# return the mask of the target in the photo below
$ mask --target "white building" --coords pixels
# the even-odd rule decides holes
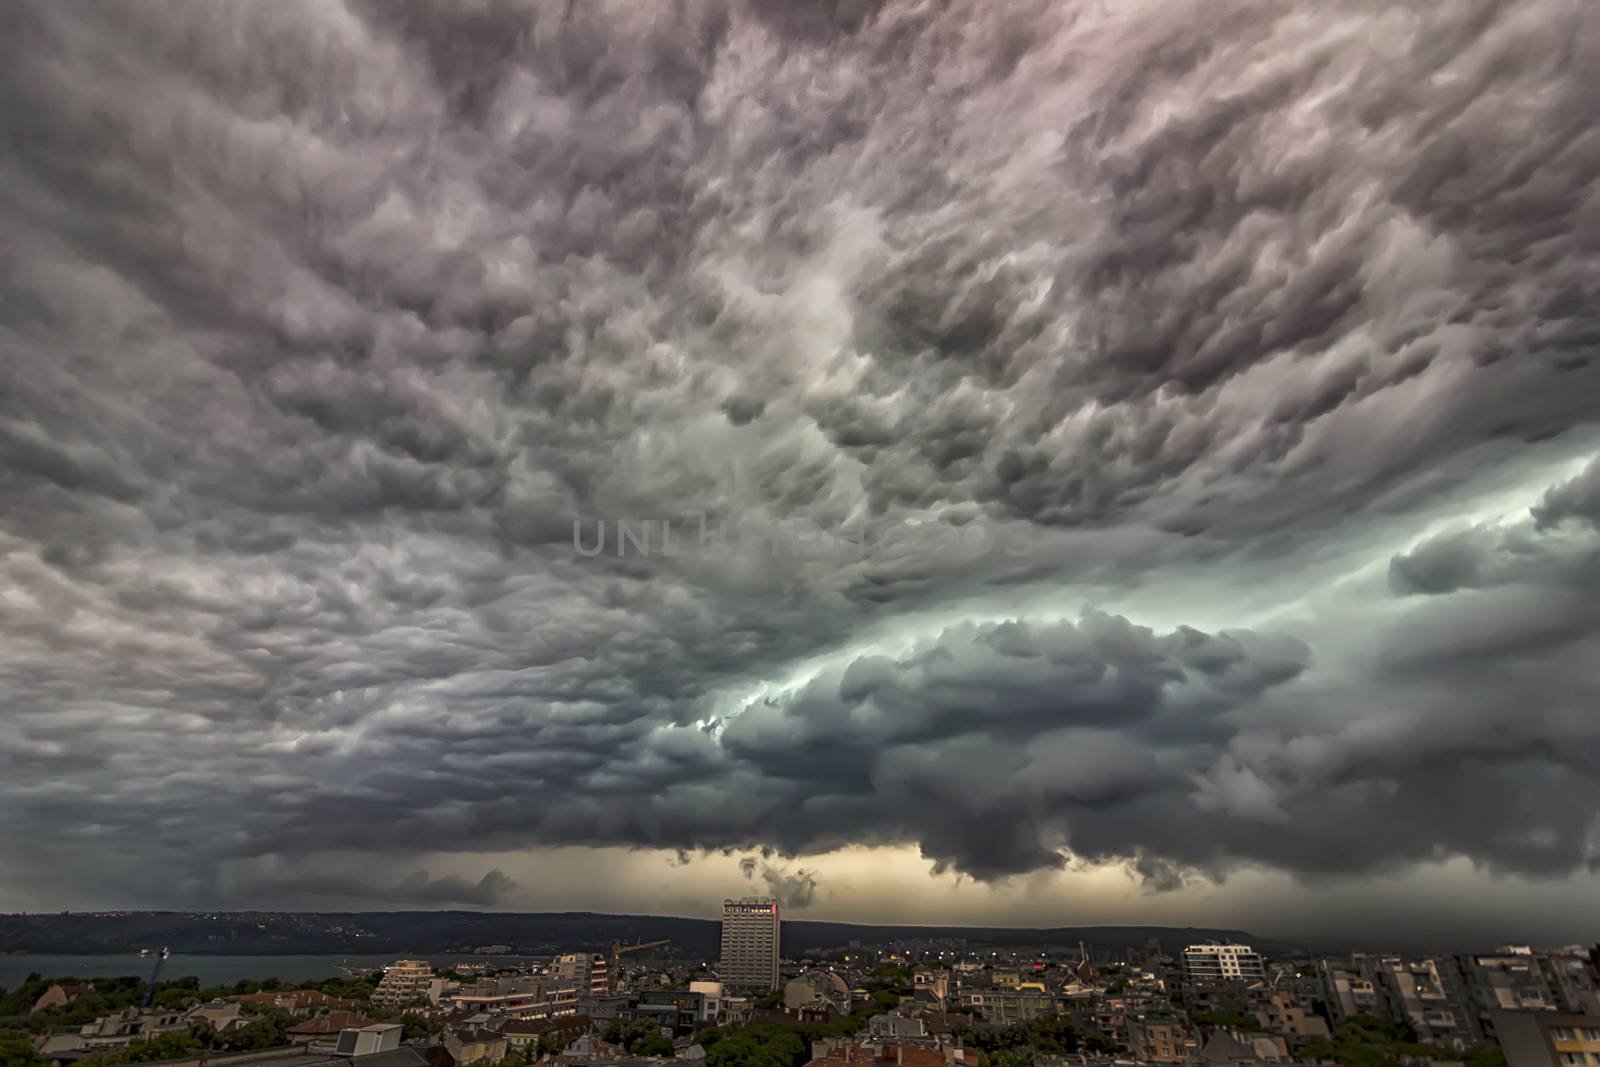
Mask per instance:
[[[572,987],[579,996],[605,996],[610,990],[609,968],[605,955],[567,954],[555,958],[551,966],[551,975],[559,984]]]
[[[1265,975],[1261,957],[1250,945],[1211,943],[1188,946],[1183,953],[1186,972],[1192,980],[1264,980]]]
[[[378,1006],[401,1006],[427,999],[434,975],[431,967],[426,961],[412,960],[400,960],[385,968],[383,977],[371,996],[371,1003]]]
[[[724,997],[723,988],[720,982],[693,981],[689,983],[690,993],[700,993],[702,999],[701,1024],[712,1026],[719,1025],[726,1021],[723,1005]]]
[[[778,901],[771,897],[747,897],[724,900],[721,936],[721,960],[719,977],[723,985],[739,989],[769,991],[776,990],[779,984],[780,924]]]

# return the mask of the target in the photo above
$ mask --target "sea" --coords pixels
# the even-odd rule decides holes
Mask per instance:
[[[499,967],[512,968],[535,962],[535,958],[509,955],[418,954],[348,955],[187,955],[175,953],[161,965],[160,981],[189,976],[197,977],[202,988],[230,984],[246,979],[262,980],[270,977],[289,982],[349,976],[349,972],[364,973],[378,970],[400,958],[427,959],[437,970],[464,963],[484,963]],[[133,975],[148,979],[157,960],[129,953],[113,955],[52,955],[0,954],[0,987],[15,988],[35,972],[46,978],[68,977],[86,979]]]

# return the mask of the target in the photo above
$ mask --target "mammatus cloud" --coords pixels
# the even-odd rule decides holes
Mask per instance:
[[[14,4],[0,66],[5,265],[0,279],[0,840],[0,893],[31,901],[90,870],[138,904],[218,903],[319,849],[381,857],[375,900],[493,904],[525,894],[503,877],[412,876],[426,851],[597,845],[771,853],[745,871],[800,908],[827,874],[794,858],[849,845],[915,845],[935,870],[989,881],[1075,864],[1123,865],[1153,891],[1260,867],[1315,880],[1452,859],[1544,879],[1600,867],[1596,641],[1597,444],[1600,148],[1587,73],[1600,64],[1600,22],[1584,0],[1334,5],[1261,0],[1003,5],[677,3],[669,19],[634,3],[50,3]],[[707,522],[1020,528],[1026,551],[970,556],[872,546],[855,556],[577,554],[572,524],[690,518]]]

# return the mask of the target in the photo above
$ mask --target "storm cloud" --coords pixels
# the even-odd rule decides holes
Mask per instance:
[[[579,845],[767,855],[743,871],[800,908],[831,882],[807,857],[849,846],[915,846],[933,872],[993,881],[1081,864],[1124,866],[1153,893],[1258,867],[1315,880],[1451,860],[1542,879],[1600,870],[1600,434],[1600,135],[1592,108],[1600,19],[1586,0],[1315,4],[1265,0],[777,4],[753,0],[50,3],[13,3],[0,53],[0,806],[0,902],[99,871],[138,904],[225,903],[233,894],[491,905],[535,899],[499,869],[430,877],[426,854]],[[717,555],[690,532],[761,529],[934,531],[932,540],[866,539],[832,554],[777,539]],[[577,552],[572,532],[669,523],[687,551]],[[378,857],[382,875],[363,895],[322,853]],[[950,546],[988,528],[1013,539],[968,552]]]

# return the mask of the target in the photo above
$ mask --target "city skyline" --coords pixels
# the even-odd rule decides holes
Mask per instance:
[[[0,53],[0,756],[0,911],[131,908],[455,908],[699,914],[725,896],[773,895],[789,918],[988,925],[1193,924],[1299,937],[1588,943],[1600,917],[1600,254],[1600,137],[1592,99],[1600,26],[1593,0],[1422,0],[1356,5],[1299,0],[1024,0],[1010,4],[759,0],[507,0],[76,3],[12,0]],[[645,523],[667,521],[677,548],[649,545]]]

